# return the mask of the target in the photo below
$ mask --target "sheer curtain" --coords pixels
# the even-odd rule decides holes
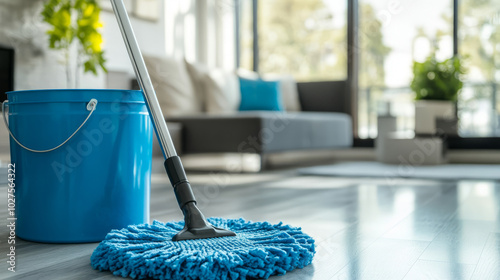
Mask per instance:
[[[234,0],[186,0],[182,1],[174,0],[165,0],[165,12],[166,52],[168,56],[185,57],[188,61],[202,63],[211,67],[223,68],[227,70],[235,69],[235,24],[234,20],[235,16]]]

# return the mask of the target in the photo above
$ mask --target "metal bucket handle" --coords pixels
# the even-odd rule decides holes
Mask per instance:
[[[6,115],[6,111],[5,109],[8,104],[7,100],[2,103],[2,111],[4,119],[4,123],[10,135],[17,144],[23,148],[29,151],[37,153],[44,153],[53,151],[59,148],[69,141],[85,124],[88,120],[95,110],[98,102],[97,100],[93,98],[87,104],[86,108],[89,112],[90,111],[86,118],[80,126],[63,142],[57,146],[53,148],[45,150],[37,150],[29,148],[20,143],[13,134],[10,129],[9,126]]]

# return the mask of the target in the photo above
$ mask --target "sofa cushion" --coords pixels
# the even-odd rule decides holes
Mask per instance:
[[[236,72],[238,76],[245,79],[256,80],[262,79],[268,81],[280,81],[282,101],[283,106],[284,110],[292,112],[297,111],[301,111],[301,106],[299,97],[298,88],[296,81],[291,75],[285,74],[264,74],[262,77],[256,72],[240,68]]]
[[[247,79],[256,80],[260,79],[260,75],[257,72],[249,70],[242,68],[237,68],[235,72],[239,77]]]
[[[184,62],[189,75],[191,80],[193,84],[193,88],[199,101],[201,104],[201,109],[204,113],[206,110],[206,95],[203,83],[208,72],[209,72],[209,68],[205,65],[200,63],[193,63],[189,62],[184,58]]]
[[[204,77],[202,84],[204,89],[205,97],[206,112],[211,113],[232,113],[238,111],[240,104],[241,98],[240,85],[239,80],[236,74],[219,69],[214,69],[207,73]]]
[[[279,81],[275,81],[253,80],[249,79],[239,78],[240,84],[241,96],[241,100],[239,108],[240,111],[253,111],[257,110],[278,111],[282,111],[283,109],[282,101],[281,96],[281,89]]]
[[[340,148],[351,146],[353,136],[351,119],[349,115],[342,113],[308,112],[292,113],[264,111],[240,112],[234,114],[189,116],[169,120],[183,124],[183,141],[184,153],[268,153],[294,150]]]
[[[201,102],[194,89],[185,65],[182,60],[173,58],[162,58],[143,56],[154,87],[156,92],[159,103],[163,113],[167,117],[198,113],[202,111]]]
[[[271,74],[267,74],[262,78],[265,80],[276,80],[280,81],[284,110],[290,112],[301,111],[301,108],[297,84],[293,76],[284,74],[285,75]]]

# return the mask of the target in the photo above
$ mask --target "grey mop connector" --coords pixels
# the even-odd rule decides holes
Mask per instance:
[[[173,187],[178,204],[184,215],[185,226],[180,232],[173,237],[172,241],[177,241],[195,239],[213,238],[215,237],[236,236],[234,232],[228,230],[215,227],[208,223],[202,212],[199,209],[196,204],[196,200],[186,175],[180,159],[177,155],[166,159],[164,165],[171,183]]]

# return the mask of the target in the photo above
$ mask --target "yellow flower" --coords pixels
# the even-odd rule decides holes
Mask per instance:
[[[102,37],[99,33],[95,32],[89,35],[89,42],[91,43],[91,47],[94,52],[101,52],[102,48],[101,49],[102,41],[103,43]]]
[[[89,4],[84,8],[83,12],[83,16],[85,17],[89,17],[92,16],[93,12],[94,14],[95,5],[91,4]]]
[[[103,23],[101,21],[97,21],[93,23],[93,28],[98,29],[98,28],[102,28],[103,27]]]

